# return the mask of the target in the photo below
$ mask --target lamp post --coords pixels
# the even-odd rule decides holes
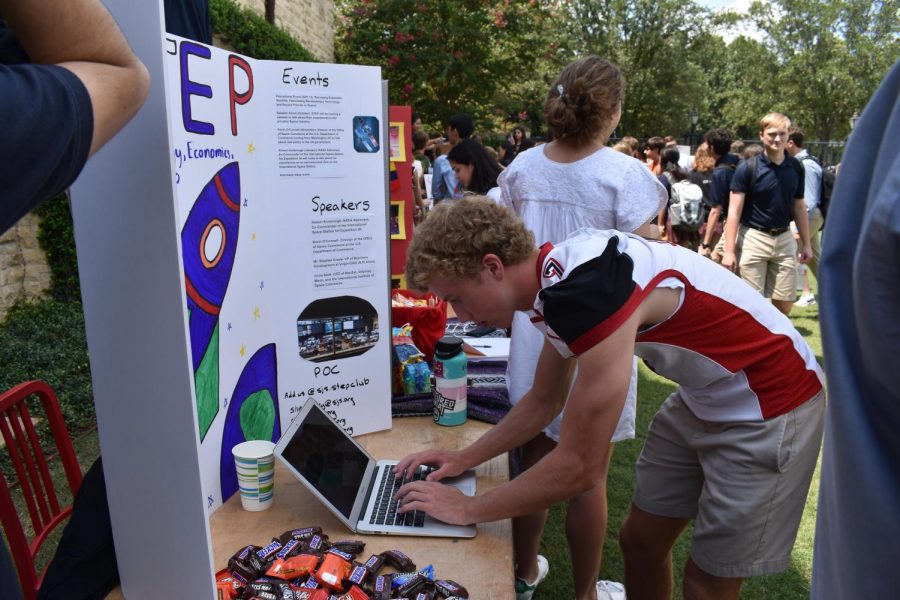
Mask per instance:
[[[694,144],[696,131],[696,127],[698,120],[699,116],[698,112],[696,108],[692,108],[690,111],[691,130],[690,137],[690,142],[691,152],[694,153]]]
[[[858,110],[855,110],[849,119],[850,131],[851,134],[860,119],[860,116]],[[841,142],[836,142],[837,145],[839,145],[841,154],[842,154],[846,146],[847,141],[850,135],[849,132],[845,139]]]

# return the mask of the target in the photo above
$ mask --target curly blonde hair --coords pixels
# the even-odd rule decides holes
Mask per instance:
[[[715,167],[716,160],[710,152],[708,145],[704,142],[698,146],[695,152],[693,162],[693,170],[698,172],[705,173],[711,172]]]
[[[618,66],[593,54],[568,65],[552,85],[543,107],[544,115],[553,138],[566,144],[578,147],[586,145],[601,131],[606,128],[624,99],[625,79]]]
[[[467,196],[459,200],[442,202],[430,212],[424,222],[415,229],[413,238],[408,250],[406,269],[407,286],[417,290],[427,290],[433,277],[438,276],[454,279],[465,279],[475,277],[481,272],[483,257],[487,254],[496,254],[505,265],[514,265],[527,260],[535,249],[534,236],[512,210],[482,196]]]

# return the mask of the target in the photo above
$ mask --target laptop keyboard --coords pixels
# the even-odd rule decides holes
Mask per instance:
[[[398,503],[394,497],[398,489],[406,483],[423,479],[433,470],[426,467],[420,467],[414,474],[412,478],[396,478],[393,473],[393,467],[378,467],[384,471],[378,474],[381,477],[374,510],[370,519],[370,524],[418,527],[423,527],[426,514],[421,511],[412,511],[397,515]]]

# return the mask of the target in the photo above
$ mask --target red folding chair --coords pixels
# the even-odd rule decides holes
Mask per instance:
[[[82,474],[54,392],[46,382],[29,380],[0,395],[0,430],[24,497],[34,534],[30,541],[17,511],[6,478],[0,472],[0,519],[13,555],[25,600],[34,599],[45,574],[36,572],[35,557],[51,532],[66,519],[72,511],[72,505],[61,507],[38,434],[30,416],[25,400],[34,395],[40,399],[73,497],[81,484]]]

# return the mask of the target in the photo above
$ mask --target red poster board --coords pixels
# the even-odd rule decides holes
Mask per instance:
[[[412,182],[411,113],[411,107],[390,105],[389,109],[388,130],[388,141],[391,152],[390,161],[390,214],[389,223],[390,249],[390,269],[392,280],[392,287],[406,287],[404,272],[408,247],[413,233],[413,214],[414,204]]]

